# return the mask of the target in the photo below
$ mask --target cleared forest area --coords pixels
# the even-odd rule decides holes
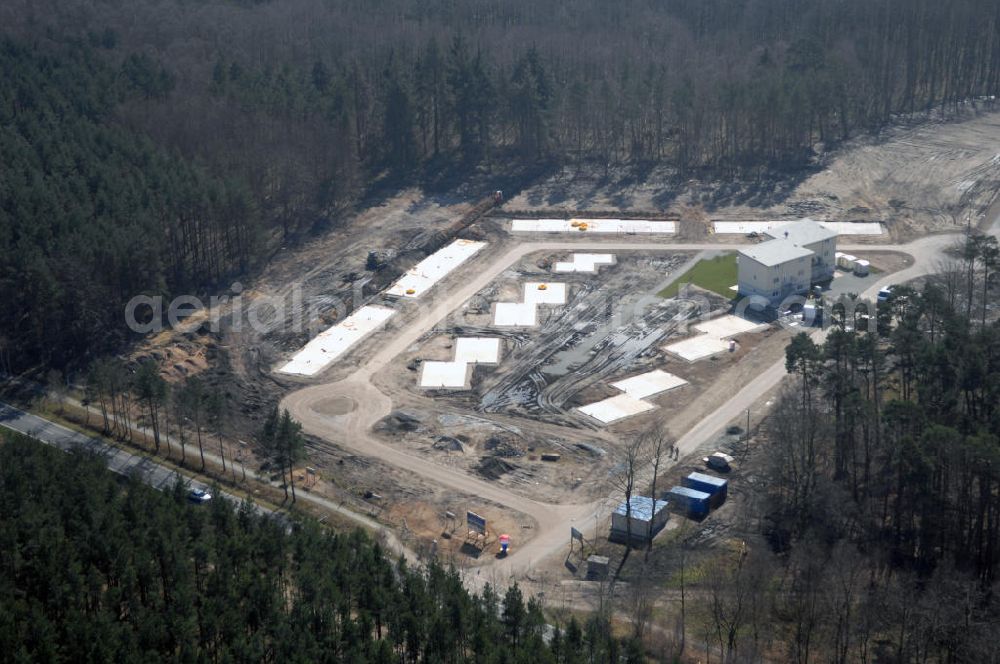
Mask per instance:
[[[0,7],[3,75],[0,88],[4,178],[2,290],[15,305],[0,311],[0,329],[17,370],[43,363],[66,367],[89,353],[116,350],[130,338],[115,314],[136,293],[218,292],[235,275],[253,273],[279,249],[343,223],[359,201],[371,203],[407,183],[465,198],[496,188],[512,192],[567,164],[605,171],[627,164],[640,179],[658,165],[664,178],[681,182],[693,176],[751,182],[797,180],[839,141],[886,127],[903,114],[958,115],[974,106],[992,108],[1000,82],[1000,6],[987,0],[866,2],[672,2],[668,4],[525,1],[498,4],[322,2],[318,0],[162,2],[108,3],[89,0],[48,0]]]
[[[658,167],[640,179],[633,168],[613,168],[607,176],[599,169],[565,168],[545,180],[525,188],[506,204],[504,215],[542,209],[552,214],[582,210],[617,212],[655,210],[665,207],[677,211],[688,225],[684,231],[690,237],[711,233],[711,222],[795,220],[806,216],[821,221],[862,223],[879,222],[895,240],[907,240],[933,232],[961,230],[990,221],[985,213],[1000,191],[1000,115],[994,112],[975,112],[970,103],[963,114],[946,122],[940,116],[907,118],[875,135],[856,137],[829,154],[817,168],[803,170],[799,176],[776,180],[747,181],[694,178],[679,182],[671,177],[670,167]]]

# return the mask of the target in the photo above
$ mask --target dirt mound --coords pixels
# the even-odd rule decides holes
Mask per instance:
[[[438,450],[463,452],[464,448],[462,442],[458,439],[450,436],[441,435],[436,437],[433,448]]]
[[[602,448],[598,446],[582,442],[575,444],[575,447],[591,456],[595,458],[600,458],[606,456],[606,451]]]
[[[130,358],[133,362],[140,363],[147,361],[154,361],[159,368],[162,377],[169,382],[176,383],[204,372],[209,368],[218,348],[218,339],[213,334],[207,333],[202,334],[200,330],[181,333],[163,333],[139,346]]]
[[[495,456],[484,456],[481,460],[476,469],[477,473],[486,478],[492,480],[497,480],[506,474],[517,470],[518,466]]]
[[[511,440],[500,436],[494,435],[487,439],[484,444],[484,449],[491,452],[493,456],[510,458],[523,456],[525,453],[524,449]]]
[[[396,410],[391,413],[378,424],[376,429],[391,432],[395,431],[412,432],[416,431],[420,428],[421,420],[413,414],[400,410]]]

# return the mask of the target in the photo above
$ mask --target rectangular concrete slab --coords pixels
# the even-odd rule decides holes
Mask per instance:
[[[779,226],[789,223],[786,219],[785,221],[757,221],[735,222],[713,222],[713,229],[716,234],[736,234],[763,233]],[[858,223],[846,222],[832,222],[816,222],[821,226],[842,235],[880,235],[885,231],[879,222],[862,222]]]
[[[622,394],[578,408],[581,412],[603,423],[607,424],[657,408],[654,404],[638,399],[627,394]]]
[[[580,272],[591,273],[596,272],[599,265],[609,265],[615,263],[615,255],[611,254],[573,254],[570,261],[564,261],[555,263],[554,268],[554,272]]]
[[[421,261],[411,269],[391,287],[385,292],[389,295],[416,299],[421,297],[448,274],[483,248],[488,243],[461,239],[457,239]]]
[[[623,391],[627,395],[637,399],[643,399],[687,384],[686,380],[662,370],[654,370],[649,372],[635,376],[613,383],[612,386]]]
[[[884,233],[884,228],[880,223],[876,222],[819,222],[821,226],[844,236],[853,235],[857,236],[868,235],[880,235]]]
[[[664,350],[687,361],[692,362],[707,358],[728,351],[729,342],[710,335],[702,334],[691,338],[665,346]]]
[[[454,362],[495,364],[499,361],[500,343],[500,338],[492,337],[461,337],[456,339],[455,346],[455,355]]]
[[[524,295],[523,300],[525,303],[554,305],[565,304],[566,300],[566,283],[538,282],[526,282],[524,285]]]
[[[589,233],[646,234],[673,234],[676,230],[675,222],[667,221],[603,219],[514,219],[511,225],[511,232],[527,232],[574,233],[582,235]],[[586,230],[581,230],[580,224],[586,224]]]
[[[714,319],[700,323],[694,326],[694,329],[709,335],[722,339],[726,339],[730,337],[745,333],[759,331],[766,329],[767,325],[755,323],[733,315],[725,315]]]
[[[454,362],[426,361],[422,363],[422,370],[420,382],[420,387],[429,388],[463,388],[467,386],[470,365],[464,362]]]
[[[530,327],[536,325],[536,305],[533,303],[496,303],[494,310],[494,325],[500,327]]]
[[[310,376],[317,374],[342,355],[351,347],[373,331],[377,329],[396,312],[391,308],[368,305],[359,309],[343,320],[315,337],[278,370],[283,373]]]

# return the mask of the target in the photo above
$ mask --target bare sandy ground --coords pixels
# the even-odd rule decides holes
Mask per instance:
[[[851,222],[874,221],[883,223],[894,240],[903,241],[933,232],[952,231],[984,223],[987,209],[1000,190],[1000,113],[984,113],[956,123],[927,120],[852,140],[827,157],[817,171],[798,181],[781,181],[760,183],[679,181],[671,172],[660,169],[641,176],[622,170],[608,177],[567,169],[549,179],[523,191],[504,206],[511,213],[536,209],[576,211],[580,210],[659,213],[674,212],[694,227],[716,221],[795,219],[808,216],[818,220]]]

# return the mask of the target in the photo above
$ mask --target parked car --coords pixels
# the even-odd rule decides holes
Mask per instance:
[[[199,504],[204,504],[212,500],[212,495],[208,490],[202,489],[192,489],[188,495],[188,499],[192,502]]]
[[[883,288],[878,292],[877,297],[877,302],[883,302],[887,301],[892,294],[893,286],[888,286]]]
[[[711,469],[720,472],[727,472],[731,470],[731,466],[735,458],[722,452],[716,452],[709,456],[702,459],[706,466]]]

